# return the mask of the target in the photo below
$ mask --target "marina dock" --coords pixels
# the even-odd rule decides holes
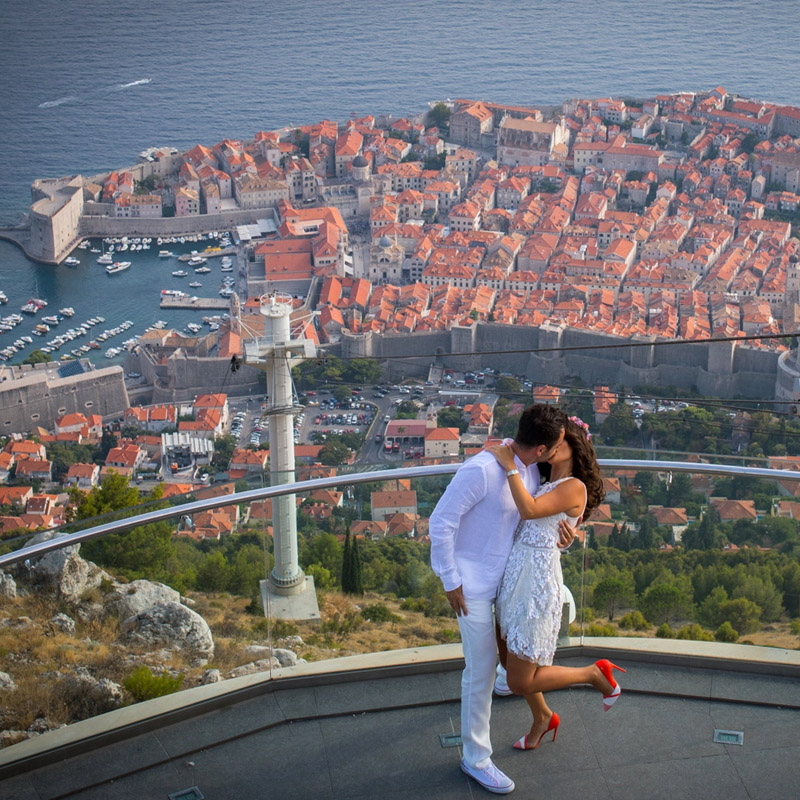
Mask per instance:
[[[236,249],[232,247],[230,248],[211,250],[207,250],[201,251],[195,254],[183,254],[177,257],[180,262],[189,262],[193,257],[198,256],[204,258],[210,258],[226,256],[232,256],[236,254]]]
[[[162,296],[160,303],[160,308],[165,309],[169,309],[228,310],[230,305],[230,300],[221,298],[206,298],[193,296],[189,297]]]

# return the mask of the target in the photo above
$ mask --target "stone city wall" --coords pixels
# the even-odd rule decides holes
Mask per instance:
[[[44,369],[34,370],[17,378],[11,378],[0,383],[0,431],[11,432],[29,431],[36,426],[52,429],[56,418],[68,413],[100,414],[104,421],[120,418],[129,404],[122,370],[118,365],[91,371],[77,376],[62,378]]]
[[[82,237],[97,236],[109,236],[118,237],[135,235],[157,237],[175,236],[216,231],[231,230],[238,225],[251,224],[260,219],[274,219],[274,208],[262,208],[260,209],[235,210],[212,214],[196,215],[185,217],[163,217],[159,218],[98,216],[85,212],[80,221],[79,231]],[[84,211],[101,211],[108,208],[108,204],[86,203]]]
[[[340,350],[343,357],[373,356],[380,358],[404,356],[388,362],[387,367],[390,377],[422,376],[433,361],[449,368],[460,370],[493,368],[499,371],[524,375],[535,382],[561,384],[577,378],[589,384],[624,385],[671,385],[687,390],[695,387],[704,394],[762,398],[771,394],[776,381],[778,354],[730,342],[614,348],[593,350],[585,349],[544,352],[551,348],[582,348],[622,343],[621,338],[551,324],[530,328],[492,323],[477,323],[468,327],[454,326],[449,332],[411,335],[343,334]],[[448,355],[455,352],[468,352],[465,356]]]

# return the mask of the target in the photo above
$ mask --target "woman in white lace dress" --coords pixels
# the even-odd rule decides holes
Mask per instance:
[[[525,696],[533,715],[531,730],[514,745],[517,749],[536,749],[545,733],[551,730],[555,739],[560,719],[547,705],[541,693],[578,684],[591,684],[604,695],[604,707],[608,710],[620,694],[620,689],[612,675],[613,664],[605,659],[583,668],[552,666],[561,621],[563,584],[558,546],[558,525],[565,517],[573,527],[581,517],[587,518],[604,497],[600,472],[586,425],[573,416],[566,425],[564,441],[550,459],[550,480],[532,497],[515,473],[513,453],[505,444],[492,447],[490,451],[507,473],[510,488],[521,517],[496,603],[496,610],[501,660],[506,668],[508,685],[514,693]]]

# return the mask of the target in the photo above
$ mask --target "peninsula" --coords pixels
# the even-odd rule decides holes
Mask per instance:
[[[644,98],[572,99],[545,114],[539,109],[465,99],[433,104],[427,112],[409,117],[366,117],[258,132],[248,142],[228,139],[184,151],[158,147],[143,152],[135,165],[99,175],[35,181],[29,231],[17,239],[33,257],[59,263],[83,238],[134,235],[155,237],[232,230],[241,274],[232,317],[210,341],[150,332],[127,365],[154,386],[154,401],[169,401],[203,391],[210,375],[222,380],[231,357],[242,355],[243,340],[259,330],[256,298],[271,290],[295,296],[304,335],[344,357],[392,358],[393,372],[425,376],[435,354],[471,353],[449,359],[457,368],[478,369],[490,361],[502,369],[562,381],[573,375],[592,383],[694,387],[705,393],[764,397],[764,385],[774,386],[777,398],[793,397],[800,367],[778,335],[798,329],[799,243],[793,231],[800,201],[800,109],[741,98],[718,87],[707,91]],[[564,349],[617,341],[620,337],[654,345],[599,354]],[[659,339],[706,340],[713,336],[727,341],[691,348],[655,347]],[[246,368],[230,378],[231,390],[252,391],[256,377]]]

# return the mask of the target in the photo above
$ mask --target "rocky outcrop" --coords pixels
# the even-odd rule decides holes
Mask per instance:
[[[168,602],[154,606],[124,620],[122,624],[122,641],[150,648],[166,647],[175,650],[184,650],[205,661],[213,655],[214,645],[210,628],[204,619],[194,611],[176,602]]]
[[[126,584],[115,584],[114,590],[106,596],[104,600],[107,610],[116,614],[122,619],[127,619],[155,606],[167,603],[181,603],[181,598],[179,592],[161,583],[156,583],[145,580],[136,580]]]
[[[59,613],[52,618],[49,623],[52,629],[68,635],[74,635],[76,627],[75,622],[71,617],[63,613]]]
[[[17,595],[17,588],[16,583],[12,577],[12,576],[0,570],[0,598],[11,599],[15,599]]]
[[[75,544],[52,551],[17,568],[17,576],[25,573],[21,572],[27,565],[27,574],[33,584],[42,584],[54,588],[63,598],[77,603],[87,591],[100,585],[103,580],[111,581],[111,576],[91,562],[85,560],[79,556],[79,545]],[[52,531],[45,531],[35,535],[28,544],[34,544],[55,538],[60,535]]]

